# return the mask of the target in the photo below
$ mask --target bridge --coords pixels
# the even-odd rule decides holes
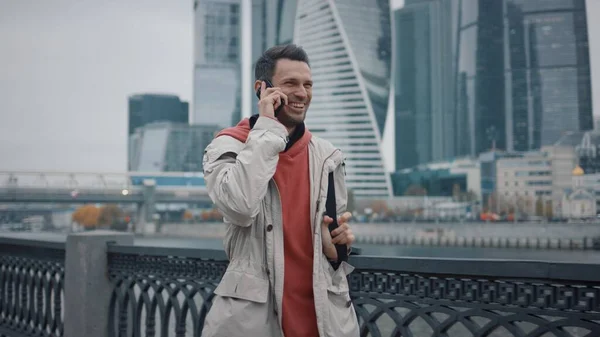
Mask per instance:
[[[201,203],[210,202],[206,189],[202,173],[173,172],[163,173],[128,172],[124,173],[90,172],[32,172],[0,172],[0,202],[37,203],[109,203],[142,203],[147,199],[150,189],[155,203]]]
[[[138,221],[143,224],[137,228],[142,228],[144,222],[151,222],[157,204],[210,204],[211,200],[208,195],[202,173],[180,172],[43,172],[29,171],[27,172],[0,172],[0,204],[32,203],[73,204],[102,203],[135,204],[138,210]]]

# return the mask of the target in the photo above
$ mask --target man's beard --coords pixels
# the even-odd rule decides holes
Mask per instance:
[[[298,114],[290,115],[286,110],[282,111],[278,114],[277,118],[285,127],[289,128],[294,127],[303,123],[305,119],[306,115],[306,111],[301,115],[296,115]]]

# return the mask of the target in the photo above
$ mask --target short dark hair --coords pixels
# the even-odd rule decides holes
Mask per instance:
[[[287,59],[304,62],[310,66],[307,53],[303,49],[303,48],[294,44],[285,44],[272,47],[265,51],[257,61],[255,65],[255,80],[271,80],[275,72],[276,64],[279,59]]]

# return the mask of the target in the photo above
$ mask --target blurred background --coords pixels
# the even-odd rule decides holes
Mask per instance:
[[[600,14],[599,0],[180,0],[174,1],[0,0],[0,230],[14,232],[65,233],[103,228],[135,232],[143,243],[219,248],[224,231],[219,214],[206,194],[202,171],[203,151],[217,131],[257,112],[252,86],[254,63],[264,50],[278,44],[295,42],[309,53],[314,83],[313,99],[306,122],[309,129],[342,149],[346,156],[346,173],[358,242],[369,254],[398,255],[531,258],[600,262],[600,114],[594,108],[600,101],[600,24],[590,19]]]

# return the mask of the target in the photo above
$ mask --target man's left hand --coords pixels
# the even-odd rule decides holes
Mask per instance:
[[[339,244],[344,244],[350,249],[355,239],[355,237],[348,223],[352,216],[351,212],[346,212],[338,217],[338,227],[330,233],[328,226],[334,220],[328,216],[324,216],[322,226],[322,235],[323,251],[327,258],[334,261],[338,260],[337,251],[334,245]]]

